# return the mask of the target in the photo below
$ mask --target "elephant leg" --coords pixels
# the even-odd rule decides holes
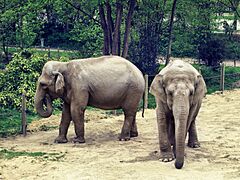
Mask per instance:
[[[61,120],[59,128],[59,135],[55,140],[54,142],[57,143],[66,143],[68,142],[67,138],[67,134],[71,119],[70,109],[70,105],[64,102],[63,107]]]
[[[73,101],[71,105],[71,113],[72,119],[74,123],[74,127],[76,135],[73,140],[74,143],[85,143],[84,134],[84,116],[85,110],[87,106],[88,100],[88,92],[81,92],[79,96],[81,97],[79,97],[74,99]],[[76,103],[74,100],[78,100]]]
[[[130,140],[130,133],[134,119],[135,115],[135,113],[132,113],[127,110],[123,110],[124,112],[124,122],[121,133],[119,137],[119,140],[122,141],[126,141]]]
[[[196,148],[200,147],[200,144],[198,140],[196,127],[195,120],[200,108],[200,103],[197,103],[195,106],[191,107],[189,114],[189,119],[188,130],[189,134],[188,141],[188,146],[192,148]]]
[[[135,116],[134,116],[131,128],[130,133],[130,137],[137,137],[138,135],[137,127],[136,122],[136,114],[135,112]]]
[[[174,119],[172,115],[167,115],[168,122],[167,120],[168,126],[168,138],[170,142],[170,143],[173,147],[175,144],[175,132]]]
[[[196,148],[200,147],[200,144],[198,140],[196,126],[195,121],[196,120],[192,121],[190,127],[189,126],[189,131],[188,131],[189,133],[188,146],[192,148]]]
[[[159,107],[159,104],[156,110],[157,116],[157,120],[159,136],[160,154],[160,160],[162,160],[164,162],[168,162],[173,160],[174,158],[173,153],[171,147],[171,145],[168,138],[168,133],[167,121],[170,120],[166,118],[166,115],[162,108],[162,103]]]

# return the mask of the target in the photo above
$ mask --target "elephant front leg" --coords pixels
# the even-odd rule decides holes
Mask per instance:
[[[64,102],[63,107],[61,121],[59,128],[59,135],[55,140],[54,142],[57,143],[66,143],[68,142],[67,138],[67,134],[71,119],[70,108],[69,104],[65,103]]]
[[[195,120],[200,108],[200,103],[195,104],[193,107],[191,107],[189,114],[189,122],[190,124],[188,126],[189,137],[188,142],[188,146],[192,148],[199,148],[200,146],[200,144],[198,140],[196,127]]]
[[[195,119],[194,122],[193,120],[189,128],[189,132],[188,130],[189,133],[188,146],[192,148],[199,148],[200,146],[200,144],[198,140],[196,127],[195,123]]]
[[[74,137],[73,142],[76,143],[85,143],[84,132],[84,116],[85,108],[83,107],[73,107],[71,113],[72,111],[72,118],[74,123],[74,127],[76,135],[76,137]]]
[[[161,109],[161,107],[158,107],[156,111],[157,115],[157,119],[158,127],[159,136],[160,154],[160,160],[162,160],[164,162],[168,162],[173,160],[174,158],[173,151],[172,153],[171,145],[168,138],[168,134],[166,114]]]

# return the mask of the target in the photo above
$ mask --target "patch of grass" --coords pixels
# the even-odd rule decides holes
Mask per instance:
[[[53,126],[41,125],[39,128],[40,131],[47,131],[51,130],[56,129],[59,127],[57,126]]]
[[[5,149],[1,149],[0,147],[0,159],[11,159],[21,156],[36,157],[40,157],[46,160],[57,161],[65,156],[65,154],[63,153],[52,153],[38,152],[34,152],[18,151],[14,151]]]
[[[21,112],[17,110],[11,109],[6,109],[0,108],[0,137],[7,137],[7,136],[19,134],[21,130]],[[27,123],[30,123],[35,119],[39,118],[36,114],[29,112],[27,112]]]

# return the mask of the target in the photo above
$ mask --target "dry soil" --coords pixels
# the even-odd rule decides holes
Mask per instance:
[[[126,142],[121,142],[117,140],[123,121],[123,115],[117,116],[106,115],[105,111],[87,111],[87,122],[85,128],[86,132],[85,136],[86,140],[86,144],[73,144],[71,140],[74,135],[73,126],[70,127],[68,137],[70,141],[67,144],[54,144],[53,142],[58,133],[58,129],[47,131],[36,131],[42,124],[56,126],[59,122],[59,116],[53,116],[48,119],[41,120],[33,122],[29,127],[32,131],[25,137],[18,136],[4,139],[0,139],[0,148],[15,151],[59,153],[65,156],[63,158],[52,160],[48,158],[36,157],[22,156],[11,159],[0,159],[0,179],[14,180],[17,179],[42,179],[73,180],[77,179],[104,180],[129,179],[144,180],[167,179],[197,179],[202,180],[240,179],[240,90],[234,90],[232,91],[226,91],[222,94],[207,95],[203,102],[201,110],[197,118],[197,126],[201,147],[197,149],[193,149],[186,147],[186,155],[184,167],[180,170],[175,169],[174,162],[163,163],[158,160],[159,156],[158,134],[156,123],[155,110],[147,110],[143,119],[139,111],[137,120],[139,131],[139,137]]]

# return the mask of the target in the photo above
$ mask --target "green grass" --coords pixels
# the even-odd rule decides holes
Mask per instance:
[[[17,110],[11,109],[4,109],[0,108],[0,137],[7,137],[7,136],[19,134],[21,130],[21,112]],[[35,114],[30,112],[28,113],[27,114],[27,123],[33,122],[31,121],[34,119],[40,118]]]
[[[19,151],[15,151],[2,148],[0,148],[0,159],[11,159],[21,156],[36,157],[40,157],[46,160],[48,160],[57,161],[65,156],[65,154],[63,153],[54,153],[38,152],[33,152]]]

